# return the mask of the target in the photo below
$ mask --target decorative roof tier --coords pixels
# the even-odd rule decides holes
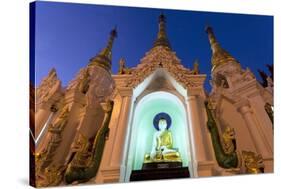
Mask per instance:
[[[126,82],[126,86],[136,87],[139,84],[146,78],[158,69],[162,69],[166,71],[177,81],[184,87],[196,87],[201,86],[206,76],[199,74],[198,65],[199,64],[195,65],[195,71],[187,68],[182,64],[180,59],[177,57],[176,53],[171,50],[170,44],[166,35],[165,30],[165,17],[162,13],[159,17],[159,30],[156,41],[154,42],[154,46],[150,49],[140,61],[138,65],[130,70],[130,77]]]
[[[207,26],[206,29],[211,47],[212,53],[212,57],[211,61],[212,65],[212,71],[219,66],[227,63],[232,62],[238,63],[238,61],[225,50],[223,49],[217,41],[214,34],[213,29],[209,26]]]
[[[102,67],[109,71],[110,70],[111,70],[112,51],[112,49],[114,40],[117,36],[117,31],[115,27],[110,33],[110,36],[106,47],[98,54],[94,57],[90,59],[90,63],[89,66],[93,65],[97,65]]]
[[[170,48],[171,48],[168,38],[167,38],[165,26],[166,20],[165,16],[162,13],[159,17],[159,29],[156,41],[154,43],[154,47],[159,46],[164,46]]]

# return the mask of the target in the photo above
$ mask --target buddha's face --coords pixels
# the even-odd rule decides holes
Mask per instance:
[[[167,127],[167,121],[165,119],[161,119],[160,118],[159,123],[158,125],[160,130],[162,131],[166,129]]]

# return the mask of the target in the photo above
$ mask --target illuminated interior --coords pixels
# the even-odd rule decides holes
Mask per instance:
[[[156,130],[153,126],[153,119],[155,115],[161,112],[164,112],[169,114],[172,120],[172,126],[168,129],[172,132],[173,142],[173,148],[177,148],[181,156],[182,162],[184,167],[188,166],[192,178],[194,174],[193,171],[194,166],[192,161],[194,157],[191,148],[191,140],[189,131],[190,129],[189,122],[186,109],[187,91],[165,70],[159,67],[154,73],[149,76],[133,90],[132,102],[131,107],[127,133],[126,136],[120,175],[120,181],[125,182],[129,181],[132,170],[141,170],[145,154],[150,153],[152,148],[152,142],[154,133]],[[154,92],[151,92],[142,97],[143,92],[147,89],[150,84],[157,80],[160,77],[164,77],[171,85],[172,93],[159,89]]]
[[[180,100],[176,96],[166,92],[155,92],[145,96],[138,104],[136,109],[134,123],[137,127],[136,132],[137,134],[135,140],[136,147],[134,153],[133,170],[138,170],[142,168],[143,160],[145,153],[150,153],[152,147],[152,143],[153,135],[156,130],[153,126],[153,119],[155,115],[161,112],[166,112],[171,116],[172,120],[172,126],[170,127],[173,137],[173,147],[178,149],[181,155],[183,163],[183,166],[187,166],[189,159],[187,153],[187,148],[186,143],[187,135],[186,130],[187,124],[185,110]]]
[[[181,155],[182,161],[184,167],[188,166],[190,162],[190,153],[188,141],[189,141],[188,137],[187,128],[188,127],[187,123],[186,110],[183,104],[178,97],[170,93],[162,91],[158,91],[149,94],[145,96],[137,103],[134,115],[133,124],[133,129],[134,131],[131,139],[131,143],[129,153],[128,163],[131,164],[131,170],[141,170],[145,154],[151,152],[153,135],[156,130],[153,126],[153,119],[155,115],[161,112],[165,112],[169,114],[172,120],[172,124],[169,130],[172,132],[173,140],[173,147],[178,149]]]

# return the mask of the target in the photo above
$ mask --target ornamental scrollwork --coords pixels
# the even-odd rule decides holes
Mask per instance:
[[[177,58],[176,54],[169,49],[165,47],[158,46],[153,48],[148,52],[144,58],[142,58],[140,64],[131,72],[132,76],[127,82],[127,86],[130,87],[135,87],[142,82],[142,81],[159,68],[163,68],[164,69],[171,74],[172,77],[181,84],[184,88],[191,87],[199,87],[202,85],[201,81],[198,81],[198,77],[194,77],[194,71],[186,68],[182,65],[180,59]]]

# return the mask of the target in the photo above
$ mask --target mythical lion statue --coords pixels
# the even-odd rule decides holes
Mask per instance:
[[[256,174],[260,173],[264,173],[264,165],[262,156],[260,154],[256,155],[256,153],[249,151],[242,151],[242,156],[244,160],[244,164],[246,169],[246,173]]]

